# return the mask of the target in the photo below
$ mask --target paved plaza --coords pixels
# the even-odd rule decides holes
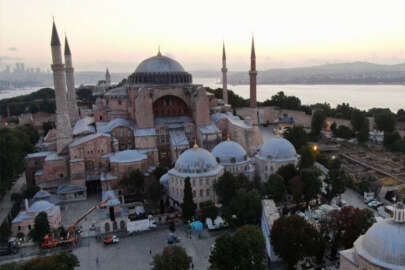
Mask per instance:
[[[170,231],[166,228],[160,228],[155,231],[145,232],[120,239],[120,243],[115,245],[105,246],[101,241],[94,238],[90,238],[82,239],[80,246],[73,251],[80,261],[80,265],[79,270],[95,269],[106,270],[118,269],[123,270],[138,270],[151,269],[151,264],[154,254],[161,253],[164,248],[168,246],[167,239]],[[178,244],[186,249],[188,255],[193,258],[194,269],[199,270],[206,270],[209,266],[208,260],[211,247],[214,242],[216,237],[225,232],[208,233],[207,231],[203,232],[201,238],[195,233],[191,239],[186,239],[186,226],[177,227],[175,234],[182,239]],[[152,250],[152,256],[150,253]]]

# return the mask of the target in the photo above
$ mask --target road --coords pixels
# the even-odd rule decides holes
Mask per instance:
[[[7,216],[13,204],[11,200],[11,194],[20,192],[25,184],[26,183],[25,174],[26,173],[22,173],[12,187],[5,195],[2,200],[0,204],[0,224],[2,223]]]

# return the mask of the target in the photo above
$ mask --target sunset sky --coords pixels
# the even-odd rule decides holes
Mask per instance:
[[[51,59],[50,42],[52,16],[54,16],[61,39],[67,33],[76,70],[104,70],[107,66],[114,72],[131,72],[141,60],[156,54],[158,45],[162,47],[162,53],[180,61],[187,70],[214,70],[219,68],[222,40],[226,42],[229,71],[248,70],[251,35],[255,36],[258,69],[303,66],[337,62],[362,61],[390,64],[405,62],[405,1],[355,0],[282,0],[253,0],[245,1],[205,0],[201,1],[185,0],[158,1],[116,0],[0,0],[0,71],[7,64],[13,64],[17,61],[24,62],[29,66],[49,67]]]

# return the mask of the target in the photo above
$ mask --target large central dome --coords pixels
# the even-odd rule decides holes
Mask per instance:
[[[146,59],[139,64],[134,73],[129,76],[128,80],[130,84],[192,84],[192,78],[191,74],[187,73],[184,69],[179,62],[166,56],[162,56],[159,51],[158,55]]]
[[[165,56],[159,55],[157,55],[144,60],[137,67],[135,72],[155,73],[172,72],[185,72],[183,68],[180,63],[175,60]]]

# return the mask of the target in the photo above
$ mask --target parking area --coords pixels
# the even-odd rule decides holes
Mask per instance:
[[[133,235],[125,238],[121,238],[119,243],[113,245],[105,246],[100,240],[98,241],[94,238],[81,239],[80,247],[74,249],[73,253],[77,256],[80,261],[80,267],[77,269],[105,269],[138,270],[151,269],[150,265],[153,259],[154,254],[161,253],[164,248],[168,246],[167,239],[170,231],[166,228],[158,228],[156,231],[144,232],[137,235]],[[194,269],[206,270],[210,266],[208,261],[211,247],[214,242],[216,237],[224,232],[209,233],[204,231],[200,239],[197,234],[193,235],[191,240],[186,238],[186,226],[177,227],[175,234],[182,240],[178,244],[186,249],[187,254],[193,258]]]

